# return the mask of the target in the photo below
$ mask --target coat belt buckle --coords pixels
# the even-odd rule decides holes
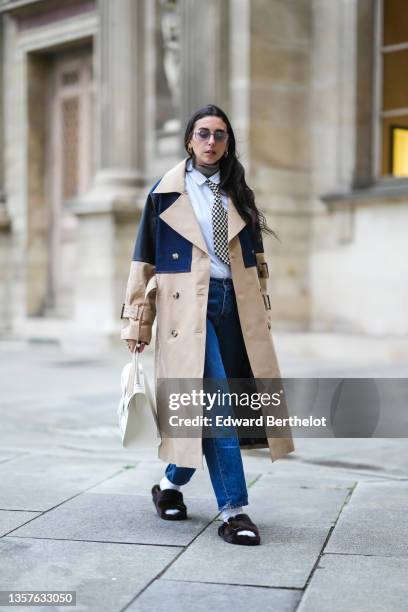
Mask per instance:
[[[271,310],[271,308],[270,299],[268,294],[263,294],[263,298],[266,311],[267,310]]]

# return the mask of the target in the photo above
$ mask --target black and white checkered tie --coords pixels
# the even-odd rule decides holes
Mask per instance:
[[[206,182],[214,194],[214,203],[212,209],[212,214],[213,236],[215,253],[224,263],[228,264],[230,263],[228,251],[228,214],[222,203],[220,188],[219,184],[215,183],[208,178]]]

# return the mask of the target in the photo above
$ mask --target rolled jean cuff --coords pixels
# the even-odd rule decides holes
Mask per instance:
[[[168,464],[168,465],[165,471],[165,475],[169,481],[173,484],[178,486],[182,486],[188,483],[191,479],[195,471],[195,468],[182,468],[178,467],[174,464]]]
[[[249,505],[248,498],[246,498],[240,502],[238,502],[234,504],[228,503],[228,502],[221,507],[219,507],[219,512],[221,512],[228,509],[232,509],[242,507],[248,505]]]

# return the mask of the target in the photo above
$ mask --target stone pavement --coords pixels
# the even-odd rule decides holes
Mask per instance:
[[[4,341],[0,344],[1,373],[0,486],[0,590],[76,590],[78,611],[94,612],[204,610],[324,612],[328,610],[370,612],[407,610],[408,590],[408,445],[405,439],[295,439],[296,452],[272,464],[266,450],[243,452],[249,492],[250,515],[260,528],[262,543],[257,548],[227,545],[216,535],[219,518],[207,471],[198,471],[183,490],[191,520],[169,524],[155,515],[149,488],[162,477],[164,465],[153,448],[130,452],[121,448],[115,422],[120,372],[129,355],[123,346],[96,355],[65,353],[53,344]],[[359,364],[336,360],[304,360],[282,350],[284,375],[317,376],[321,368],[334,377],[337,371],[358,373]],[[362,376],[370,376],[369,368],[383,376],[394,376],[394,366],[377,361],[361,365]],[[68,608],[36,606],[37,610],[62,610]],[[399,375],[406,375],[406,364],[398,363]],[[145,366],[151,366],[152,353],[145,353]],[[8,610],[32,610],[28,607],[3,607]]]

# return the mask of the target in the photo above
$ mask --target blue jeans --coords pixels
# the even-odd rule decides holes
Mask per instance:
[[[229,378],[246,378],[250,369],[245,344],[243,338],[237,308],[235,294],[231,279],[216,279],[210,278],[207,314],[204,378],[224,379]],[[202,437],[202,446],[219,510],[248,505],[248,496],[238,436],[234,434],[227,437]],[[165,475],[173,484],[180,485],[186,484],[195,472],[195,468],[178,467],[174,464],[169,464],[165,471]]]

